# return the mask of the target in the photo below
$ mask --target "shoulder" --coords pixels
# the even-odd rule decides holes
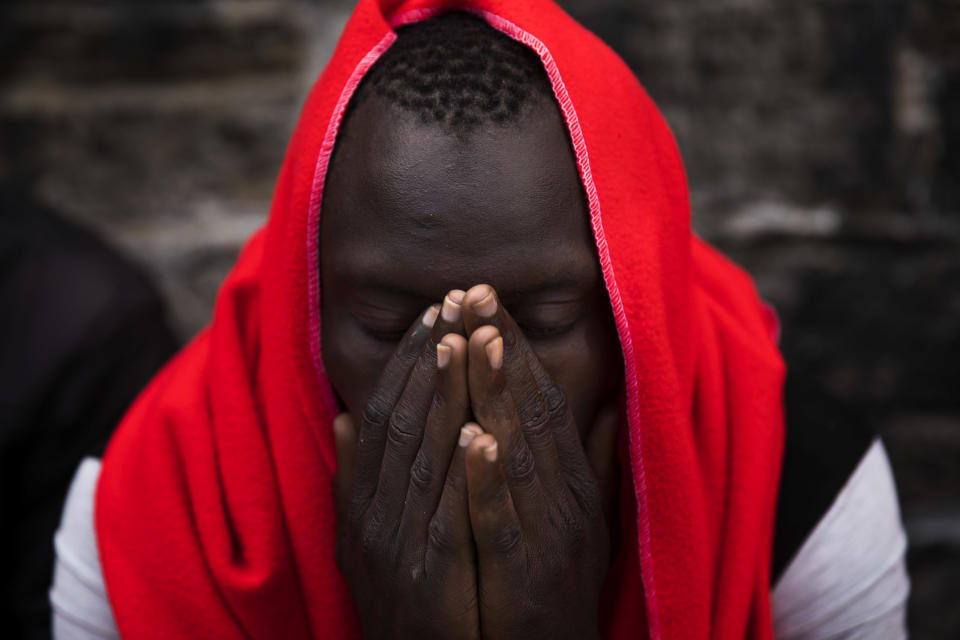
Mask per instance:
[[[837,402],[810,389],[787,384],[787,438],[777,515],[774,558],[773,613],[777,638],[904,638],[905,601],[910,587],[905,567],[906,536],[902,527],[893,476],[882,442]]]
[[[56,558],[53,583],[50,593],[50,600],[53,611],[53,632],[55,638],[101,639],[99,638],[119,638],[107,596],[100,563],[93,518],[95,493],[100,471],[100,461],[93,458],[86,458],[76,472],[67,497],[60,525],[54,539]]]

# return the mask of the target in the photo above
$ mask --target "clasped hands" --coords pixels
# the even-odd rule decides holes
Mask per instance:
[[[612,477],[610,452],[616,439],[617,411],[602,411],[584,449],[564,397],[491,287],[479,284],[467,292],[451,290],[441,306],[434,305],[412,324],[387,364],[362,416],[339,415],[334,423],[338,467],[334,482],[337,511],[337,560],[356,603],[366,638],[467,638],[598,637],[598,602],[609,564],[610,542],[603,507]]]

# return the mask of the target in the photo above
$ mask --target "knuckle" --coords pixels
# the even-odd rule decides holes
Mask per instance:
[[[548,415],[544,410],[539,410],[535,412],[528,412],[521,424],[521,429],[525,437],[530,441],[537,444],[543,443],[550,438],[551,434],[549,427]],[[538,408],[542,408],[542,404]]]
[[[389,402],[381,393],[375,392],[365,406],[362,412],[362,420],[373,425],[384,425],[390,416],[390,409]]]
[[[543,395],[549,414],[555,417],[565,415],[567,411],[567,400],[563,391],[556,384],[550,384],[547,389],[543,391]]]
[[[384,458],[396,462],[401,462],[405,457],[405,453],[414,447],[417,443],[414,437],[407,432],[400,430],[389,429],[387,436],[390,446],[386,450],[384,454]]]
[[[409,411],[399,408],[389,416],[388,437],[397,444],[405,445],[414,440],[419,441],[420,429],[419,421],[414,418]]]
[[[545,421],[547,413],[547,406],[544,397],[538,388],[534,387],[526,387],[515,399],[518,413],[531,419],[537,416],[543,415]]]
[[[428,544],[434,551],[443,556],[451,556],[455,554],[458,549],[453,533],[448,525],[440,519],[433,519],[428,526]]]
[[[505,468],[514,483],[522,487],[529,486],[534,480],[536,471],[534,458],[522,435],[518,433],[511,440],[507,448],[507,456]]]
[[[498,527],[493,531],[489,541],[490,547],[495,553],[509,556],[519,551],[522,545],[522,534],[519,527],[515,524],[507,524]]]
[[[412,488],[421,493],[426,493],[433,483],[435,476],[433,465],[422,449],[417,455],[410,470],[410,483]]]

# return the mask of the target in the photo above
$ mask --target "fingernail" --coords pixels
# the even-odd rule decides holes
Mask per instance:
[[[443,369],[448,365],[451,358],[452,350],[449,346],[442,344],[438,344],[436,348],[437,358],[437,365],[438,369]]]
[[[496,462],[498,453],[498,447],[495,441],[494,443],[483,449],[483,454],[485,458],[488,462]]]
[[[422,323],[428,328],[432,328],[436,321],[438,315],[440,311],[439,305],[432,305],[424,314],[422,318]]]
[[[485,346],[485,350],[490,367],[494,370],[498,370],[501,368],[503,361],[503,340],[501,336],[499,336],[492,340]]]
[[[447,295],[444,300],[441,311],[441,315],[444,320],[449,323],[455,322],[460,318],[461,310],[461,306],[450,297],[450,295]]]
[[[458,444],[461,447],[467,447],[480,432],[477,428],[471,425],[462,427]]]
[[[493,317],[497,310],[497,304],[496,297],[493,291],[492,291],[482,300],[472,306],[476,314],[482,317],[487,318]]]
[[[447,294],[450,299],[458,305],[462,305],[465,296],[465,292],[458,289],[454,289]]]

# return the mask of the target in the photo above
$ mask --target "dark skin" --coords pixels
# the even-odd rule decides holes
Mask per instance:
[[[321,231],[323,346],[325,368],[347,411],[334,422],[337,449],[338,561],[354,597],[367,637],[596,637],[599,598],[610,560],[609,529],[603,508],[613,497],[620,352],[589,225],[587,208],[566,130],[556,105],[545,99],[527,107],[518,120],[507,125],[488,125],[466,135],[451,134],[373,96],[359,104],[343,127],[325,189]]]

